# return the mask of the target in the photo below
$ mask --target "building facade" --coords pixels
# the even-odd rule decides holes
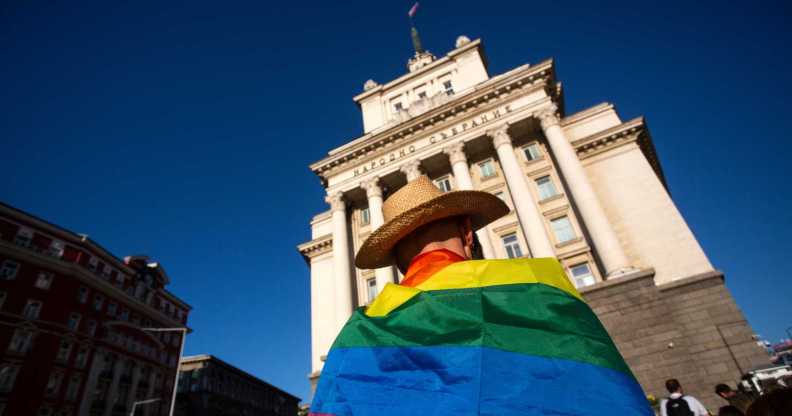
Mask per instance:
[[[176,414],[180,416],[296,416],[300,399],[245,372],[211,355],[199,355],[182,358],[180,368]]]
[[[134,402],[154,398],[162,398],[158,402],[138,407],[136,415],[163,416],[168,414],[182,340],[181,332],[151,332],[145,328],[179,328],[185,331],[190,306],[165,289],[170,280],[163,267],[144,256],[131,256],[120,260],[86,236],[74,233],[4,204],[0,204],[0,416],[100,416],[129,415]]]
[[[371,271],[354,269],[352,258],[370,232],[383,223],[381,207],[384,198],[418,175],[427,174],[442,190],[473,189],[494,193],[508,204],[512,212],[477,233],[486,258],[558,257],[570,278],[602,320],[648,394],[664,396],[663,380],[674,376],[710,406],[719,404],[711,389],[718,382],[734,382],[745,369],[767,361],[766,353],[754,343],[752,331],[725,286],[722,273],[713,267],[671,197],[644,117],[623,121],[612,104],[602,103],[570,115],[565,113],[564,94],[552,60],[523,65],[499,75],[490,76],[480,40],[458,37],[455,48],[439,59],[420,49],[408,63],[408,73],[383,85],[367,80],[363,92],[353,98],[363,114],[363,135],[336,149],[310,167],[326,190],[329,209],[311,219],[311,240],[297,247],[311,269],[312,379],[314,386],[332,342],[353,309],[371,301],[386,283],[401,278],[393,267]]]

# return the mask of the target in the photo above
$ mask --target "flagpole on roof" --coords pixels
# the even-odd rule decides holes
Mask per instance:
[[[413,18],[416,13],[419,6],[419,2],[416,2],[408,12],[408,17],[410,22],[411,30],[411,35],[412,41],[416,54],[421,54],[425,52],[423,48],[417,28],[415,26]]]

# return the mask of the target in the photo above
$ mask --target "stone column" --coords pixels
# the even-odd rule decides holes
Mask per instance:
[[[362,186],[366,191],[368,201],[370,220],[370,224],[372,232],[384,224],[384,219],[382,209],[383,199],[382,190],[379,184],[379,178],[375,177],[370,180],[363,182]],[[390,282],[394,282],[394,275],[392,266],[380,268],[375,270],[376,281],[377,285],[377,293],[381,292],[385,285]]]
[[[444,151],[449,157],[455,179],[457,186],[460,190],[472,190],[474,189],[466,156],[464,152],[464,142],[459,142],[447,147]],[[486,226],[476,232],[485,258],[490,259],[495,258],[495,252],[488,232]]]
[[[91,353],[90,368],[88,372],[88,376],[86,380],[80,405],[77,416],[88,416],[89,411],[92,404],[99,375],[103,368],[103,354],[100,350],[96,349]]]
[[[113,367],[113,378],[111,383],[107,392],[105,408],[103,415],[106,416],[111,416],[113,407],[118,398],[118,391],[120,378],[123,370],[123,360],[121,356],[116,355]]]
[[[137,391],[138,390],[141,373],[141,368],[140,364],[135,363],[129,392],[129,396],[127,400],[126,407],[127,410],[131,410],[132,405],[136,401]]]
[[[413,160],[403,165],[400,169],[406,176],[408,182],[409,182],[419,177],[422,173],[421,168],[421,164],[419,160]]]
[[[154,398],[154,392],[155,372],[156,372],[154,368],[150,368],[149,372],[148,387],[144,400],[151,399],[149,398]],[[144,416],[150,415],[155,407],[156,403],[157,402],[144,406],[144,413],[143,411]]]
[[[631,270],[629,262],[584,170],[583,166],[575,150],[565,134],[559,123],[559,119],[556,115],[557,107],[554,103],[538,113],[542,128],[565,180],[593,242],[608,276],[618,275]]]
[[[350,316],[353,308],[352,299],[352,293],[350,259],[350,248],[348,242],[348,230],[346,204],[343,193],[339,192],[328,197],[327,201],[331,205],[332,215],[333,259],[334,268],[335,306],[336,333],[340,331]]]
[[[528,186],[526,177],[519,165],[508,131],[508,124],[505,123],[486,132],[492,139],[502,167],[514,204],[521,228],[528,242],[532,257],[554,257],[554,250],[546,231],[543,220]]]

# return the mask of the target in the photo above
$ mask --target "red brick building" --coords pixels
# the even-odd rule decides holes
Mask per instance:
[[[128,415],[135,401],[157,398],[162,400],[137,407],[136,415],[159,416],[168,414],[174,378],[176,374],[183,332],[153,332],[145,328],[186,328],[190,306],[166,290],[169,278],[162,266],[144,256],[131,256],[119,259],[86,236],[74,233],[4,204],[0,203],[0,416],[99,416]]]

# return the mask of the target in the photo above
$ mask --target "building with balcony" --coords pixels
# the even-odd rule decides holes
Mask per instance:
[[[144,256],[130,256],[120,259],[86,236],[75,233],[7,205],[0,203],[0,416],[114,416],[129,415],[133,402],[153,398],[162,398],[158,402],[138,408],[137,415],[160,416],[168,414],[182,340],[181,332],[152,332],[145,328],[185,328],[191,307],[166,289],[171,280],[162,265]]]
[[[354,308],[370,303],[385,284],[402,278],[393,266],[369,271],[354,268],[352,258],[368,235],[384,222],[381,209],[384,198],[421,174],[428,175],[441,190],[481,190],[499,196],[511,209],[511,213],[477,232],[485,258],[558,257],[569,277],[603,322],[647,393],[664,397],[664,379],[677,376],[689,392],[712,406],[720,404],[711,387],[720,382],[735,382],[743,371],[767,360],[767,354],[753,341],[753,332],[725,286],[723,273],[713,266],[672,199],[645,118],[622,119],[613,104],[602,103],[568,115],[563,92],[553,60],[525,64],[501,74],[490,75],[481,41],[459,36],[453,49],[440,58],[418,48],[405,75],[381,84],[369,79],[354,99],[362,114],[363,133],[310,166],[326,191],[327,210],[310,219],[310,240],[297,247],[310,268],[312,349],[310,378],[314,387],[331,344]]]
[[[198,355],[183,358],[181,362],[178,390],[176,415],[181,416],[296,416],[300,399],[211,355]]]

